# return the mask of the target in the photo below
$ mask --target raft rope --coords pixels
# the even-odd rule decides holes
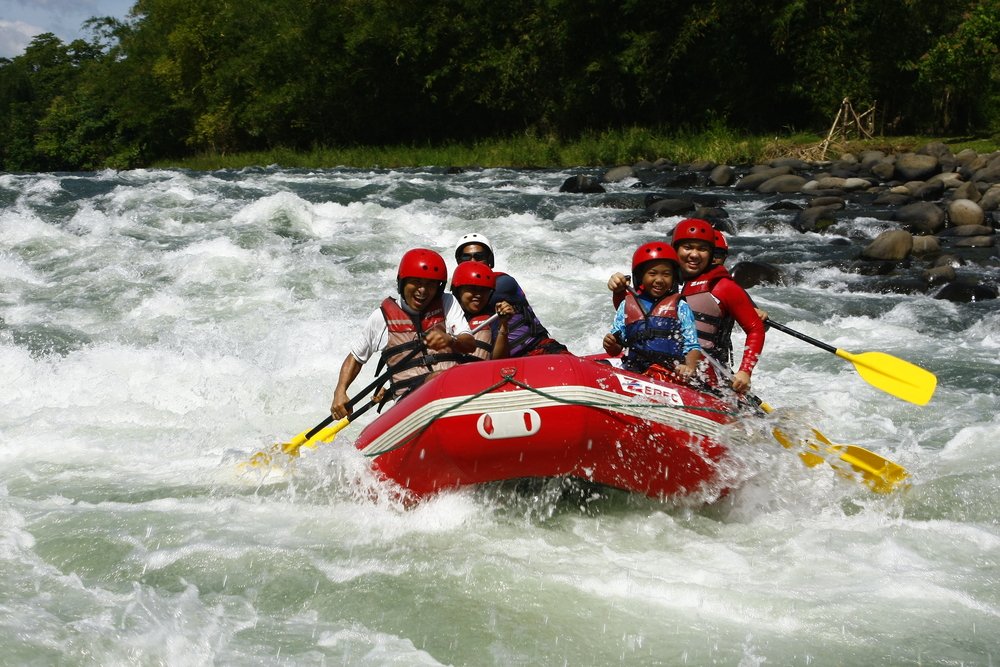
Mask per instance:
[[[392,447],[369,456],[377,456],[399,448],[418,438],[432,426],[435,421],[478,398],[494,391],[507,384],[511,384],[557,403],[587,407],[613,409],[634,406],[633,402],[601,402],[567,399],[552,395],[515,379],[512,374],[501,374],[502,380],[497,383],[446,408],[431,417],[426,424]],[[662,408],[678,410],[697,411],[734,417],[740,417],[741,413],[700,406],[691,406],[660,403],[643,404],[643,408]]]

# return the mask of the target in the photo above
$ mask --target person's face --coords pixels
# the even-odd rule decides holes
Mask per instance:
[[[673,264],[667,260],[660,262],[651,262],[648,266],[644,267],[644,271],[642,277],[642,282],[644,294],[647,294],[655,299],[660,298],[671,291],[675,277]]]
[[[477,286],[464,286],[457,289],[457,297],[464,312],[473,315],[480,313],[487,305],[489,300],[491,291],[489,288]]]
[[[477,261],[492,266],[489,250],[483,246],[478,244],[468,244],[462,248],[461,252],[458,257],[460,263],[468,261]]]
[[[676,248],[677,253],[680,260],[681,270],[686,279],[696,276],[705,270],[708,266],[714,249],[713,246],[704,241],[693,239],[687,239],[681,241]]]
[[[412,277],[404,279],[403,290],[403,297],[406,303],[414,310],[419,312],[426,308],[436,295],[438,290],[439,281],[433,279]]]

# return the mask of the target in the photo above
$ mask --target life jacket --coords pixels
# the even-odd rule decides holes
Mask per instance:
[[[495,305],[494,299],[498,301],[507,300],[512,306],[514,313],[508,323],[508,333],[509,354],[511,358],[529,355],[537,349],[543,342],[551,339],[546,329],[538,319],[522,293],[518,298],[511,298],[507,295],[494,295],[489,305]],[[494,275],[498,277],[507,275],[501,272],[494,271]]]
[[[667,295],[658,301],[644,314],[641,305],[631,293],[625,297],[625,311],[624,344],[628,349],[628,353],[623,360],[623,366],[631,371],[644,372],[651,364],[657,364],[669,370],[678,364],[684,362],[684,339],[682,326],[677,313],[677,307],[681,297],[677,294]]]
[[[473,337],[476,339],[476,349],[470,354],[465,356],[470,356],[480,360],[488,360],[492,359],[492,355],[494,340],[493,332],[488,325],[480,330],[473,333]],[[492,316],[488,313],[465,318],[469,321],[470,329],[473,329],[487,320]]]
[[[413,350],[423,345],[421,335],[432,330],[437,330],[447,334],[445,323],[445,313],[441,296],[437,295],[420,314],[420,319],[405,312],[393,298],[387,297],[380,306],[388,328],[388,340],[375,374],[380,374],[383,364],[391,374],[390,385],[383,403],[391,398],[399,399],[409,391],[424,381],[423,376],[432,372],[452,367],[463,360],[464,355],[454,352],[450,347],[432,352],[425,350],[423,354],[415,354],[407,359]]]
[[[723,265],[715,265],[694,279],[685,282],[681,294],[694,313],[700,346],[702,350],[727,367],[731,367],[732,351],[731,334],[735,320],[731,315],[725,314],[711,292],[721,280],[733,280]]]

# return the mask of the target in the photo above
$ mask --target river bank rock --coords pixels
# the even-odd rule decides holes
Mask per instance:
[[[904,182],[911,181],[925,181],[939,171],[938,159],[930,155],[908,154],[898,156],[895,166],[894,173],[896,179]]]
[[[819,232],[837,223],[837,216],[834,208],[826,206],[816,206],[804,209],[798,212],[793,220],[792,224],[794,228],[801,232]]]
[[[912,231],[919,233],[926,233],[933,234],[942,229],[945,223],[945,212],[936,204],[929,202],[914,202],[914,203],[903,206],[894,213],[891,218]]]
[[[637,172],[633,166],[626,165],[612,168],[603,174],[600,179],[600,182],[605,183],[617,183],[630,178],[637,178]]]
[[[862,251],[862,257],[867,259],[898,260],[905,259],[910,253],[913,246],[913,237],[909,232],[898,230],[891,230],[882,233]]]
[[[606,192],[605,188],[592,178],[580,175],[566,179],[560,188],[558,192],[573,193],[602,193]]]
[[[965,303],[989,300],[998,298],[996,292],[986,286],[961,282],[953,282],[946,285],[934,296],[934,299],[945,300],[960,303]]]
[[[743,261],[734,265],[730,271],[732,278],[740,287],[747,289],[759,285],[780,285],[784,283],[784,273],[780,268],[767,263]]]
[[[1000,221],[1000,151],[983,155],[967,149],[955,156],[947,146],[935,141],[912,153],[892,154],[876,150],[819,162],[790,157],[774,159],[761,164],[726,165],[700,159],[681,166],[664,159],[611,169],[592,179],[577,176],[563,183],[562,192],[604,192],[600,182],[608,184],[608,191],[634,187],[650,187],[643,210],[614,223],[641,223],[691,216],[709,221],[715,228],[738,236],[748,224],[765,234],[812,233],[828,234],[828,244],[807,240],[803,246],[829,266],[858,276],[847,283],[851,291],[933,294],[940,286],[981,284],[1000,287],[1000,258],[996,239]],[[800,269],[764,264],[770,271],[785,272],[785,276],[765,275],[756,261],[739,264],[740,281],[750,286],[800,280]],[[637,210],[636,198],[621,197],[619,206],[604,199],[597,206]],[[748,197],[762,204],[757,208],[743,206]],[[732,203],[740,214],[727,210]]]
[[[957,199],[948,203],[947,208],[948,219],[951,224],[956,226],[971,225],[981,226],[985,218],[984,210],[975,202],[968,199]]]

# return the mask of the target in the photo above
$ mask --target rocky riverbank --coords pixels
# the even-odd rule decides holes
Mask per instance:
[[[934,141],[914,153],[887,155],[879,150],[843,155],[838,160],[810,161],[787,157],[756,165],[721,165],[708,161],[679,165],[664,159],[613,168],[597,179],[581,176],[566,179],[559,191],[603,195],[598,204],[643,211],[629,214],[621,222],[638,225],[658,217],[683,216],[706,219],[723,232],[734,233],[747,224],[764,225],[773,229],[788,227],[798,232],[831,235],[829,266],[872,278],[851,288],[884,293],[929,293],[936,298],[965,302],[997,298],[999,259],[995,233],[1000,224],[1000,151],[985,155],[966,149],[955,155],[946,144]],[[742,261],[731,269],[743,287],[792,280],[784,266]],[[753,220],[731,218],[727,208],[727,201],[756,197],[769,203]],[[621,198],[620,185],[651,190],[643,198]],[[885,230],[874,237],[856,231],[867,222]]]

